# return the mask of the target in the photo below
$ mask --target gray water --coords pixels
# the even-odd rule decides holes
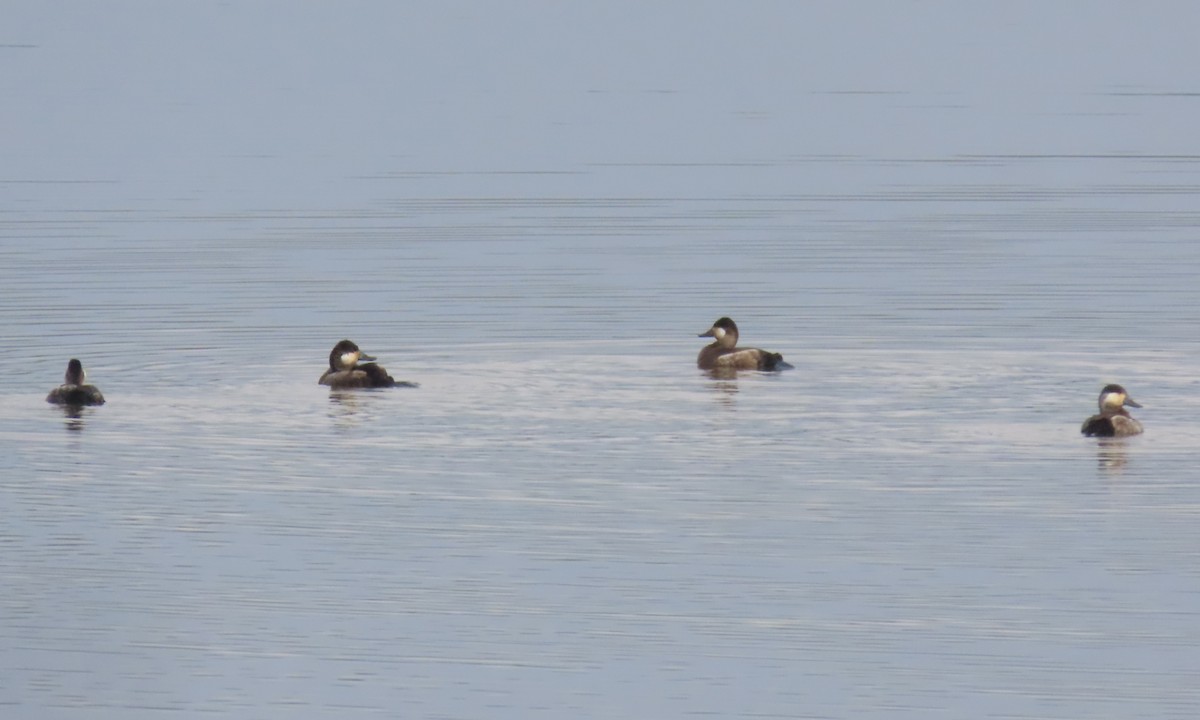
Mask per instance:
[[[1134,718],[1195,718],[1200,712],[1200,507],[1196,316],[1200,301],[1200,97],[1197,5],[1127,4],[780,3],[411,4],[69,3],[9,6],[0,35],[0,372],[0,715],[6,718]],[[721,314],[737,319],[744,343],[782,352],[796,370],[712,379],[694,368],[702,332]],[[316,384],[334,342],[351,337],[413,389],[337,393]],[[1078,435],[1104,383],[1122,382],[1143,405],[1144,436],[1114,443]],[[76,356],[109,402],[73,416],[43,401]]]

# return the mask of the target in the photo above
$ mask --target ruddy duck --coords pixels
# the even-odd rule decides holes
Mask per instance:
[[[330,354],[329,361],[330,366],[319,379],[319,384],[329,386],[334,389],[378,388],[395,387],[416,387],[413,383],[395,381],[384,368],[374,363],[375,358],[366,354],[351,340],[342,340],[334,346]],[[368,362],[362,365],[357,364],[360,360]]]
[[[1099,396],[1099,414],[1091,416],[1082,424],[1081,431],[1083,435],[1101,437],[1124,437],[1143,433],[1143,426],[1124,409],[1126,406],[1138,408],[1143,407],[1131,398],[1123,387],[1117,384],[1109,384],[1104,387]]]
[[[782,355],[755,348],[736,348],[739,335],[736,324],[729,317],[722,317],[716,321],[709,330],[699,335],[699,337],[712,337],[716,340],[702,349],[697,358],[698,367],[703,370],[763,370],[767,371],[789,369],[793,367],[784,361]]]
[[[81,361],[77,359],[70,359],[64,378],[64,384],[51,391],[46,398],[47,402],[60,405],[79,406],[104,404],[105,400],[99,389],[92,385],[85,384],[85,374]]]

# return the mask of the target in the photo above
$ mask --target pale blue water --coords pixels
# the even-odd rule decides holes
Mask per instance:
[[[968,7],[926,4],[403,5],[371,2],[322,8],[284,4],[31,4],[7,9],[0,45],[0,324],[7,349],[0,357],[0,716],[15,718],[279,717],[576,718],[1193,718],[1200,710],[1200,491],[1195,473],[1200,242],[1196,9],[1191,4]],[[782,352],[796,370],[714,381],[694,369],[700,334],[721,314],[737,319],[744,343]],[[334,393],[316,384],[334,342],[353,338],[413,390]],[[1114,444],[1078,436],[1103,384],[1116,381],[1141,401],[1145,436]],[[76,356],[110,402],[71,418],[43,400]]]

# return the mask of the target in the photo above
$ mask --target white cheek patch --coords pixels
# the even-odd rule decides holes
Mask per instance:
[[[1102,406],[1106,408],[1111,408],[1115,409],[1120,408],[1125,404],[1126,396],[1121,393],[1106,393],[1103,398]]]
[[[714,327],[713,332],[713,337],[719,340],[724,339],[726,332],[724,328],[718,327]]]
[[[346,367],[352,366],[357,363],[361,353],[357,351],[352,352],[343,353],[340,358],[342,365]]]

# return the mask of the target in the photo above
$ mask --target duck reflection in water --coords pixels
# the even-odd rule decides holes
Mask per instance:
[[[740,391],[736,378],[736,371],[727,371],[728,375],[715,370],[709,372],[711,380],[708,384],[709,389],[714,393],[714,397],[721,406],[730,409],[736,407],[737,396]]]
[[[702,349],[697,358],[697,365],[699,369],[708,371],[718,377],[734,377],[739,370],[779,371],[793,367],[784,361],[782,355],[757,348],[737,348],[739,334],[737,326],[730,317],[720,317],[707,332],[701,333],[698,337],[713,337],[714,341]]]
[[[372,401],[380,400],[379,396],[351,391],[334,390],[329,393],[329,417],[336,422],[338,428],[345,429],[355,427],[365,420],[369,420],[372,415]]]
[[[1097,444],[1097,462],[1099,470],[1108,475],[1119,475],[1123,473],[1129,461],[1128,456],[1128,443],[1117,439],[1101,438]]]
[[[415,383],[394,380],[384,368],[374,363],[375,358],[366,354],[351,340],[342,340],[335,345],[329,356],[329,367],[319,379],[319,384],[328,386],[336,390],[401,387],[418,387]],[[358,363],[365,360],[365,364]]]

